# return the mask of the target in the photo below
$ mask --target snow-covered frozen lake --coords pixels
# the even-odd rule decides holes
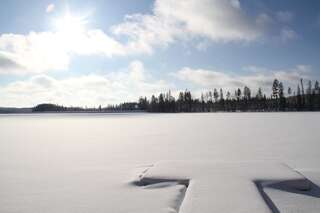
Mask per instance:
[[[40,114],[14,115],[0,115],[0,212],[28,212],[62,213],[79,212],[139,213],[178,212],[184,197],[178,194],[188,194],[189,189],[185,189],[185,185],[173,183],[142,186],[134,183],[140,174],[160,162],[166,161],[171,170],[163,171],[165,176],[168,171],[175,170],[174,162],[178,162],[176,172],[178,176],[186,170],[196,173],[191,177],[205,177],[226,164],[253,162],[258,162],[257,165],[273,162],[283,163],[296,170],[313,182],[311,192],[299,192],[266,187],[265,192],[279,212],[320,212],[320,206],[320,130],[320,113],[309,113],[237,113],[183,114]],[[230,196],[230,209],[238,191],[244,190],[237,176],[223,180],[218,185],[214,176],[207,183],[197,199],[227,200]],[[220,209],[208,208],[198,205],[180,211],[198,213],[231,211],[228,209]],[[245,209],[252,199],[244,194],[240,201]],[[251,172],[262,168],[259,166],[252,166]],[[227,171],[239,170],[234,166]],[[238,189],[238,181],[241,187]]]

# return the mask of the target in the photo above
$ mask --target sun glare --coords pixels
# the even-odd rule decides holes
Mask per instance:
[[[54,22],[55,30],[56,28],[57,32],[67,35],[74,35],[83,33],[85,31],[85,27],[87,22],[85,19],[86,18],[74,16],[69,13],[66,13],[65,15],[61,17],[56,19]]]

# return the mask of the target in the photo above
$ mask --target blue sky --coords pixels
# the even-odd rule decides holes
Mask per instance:
[[[174,94],[187,88],[192,90],[196,97],[202,91],[218,88],[232,91],[234,88],[248,86],[255,90],[261,86],[267,94],[273,79],[277,78],[285,84],[294,88],[300,78],[315,80],[320,76],[320,63],[318,58],[320,31],[320,2],[316,0],[303,1],[295,0],[242,1],[236,0],[160,0],[118,1],[106,0],[87,1],[81,0],[58,1],[14,0],[7,1],[2,0],[0,10],[0,106],[32,106],[39,103],[48,102],[67,105],[96,106],[136,100],[140,96],[149,96],[154,93],[164,92],[170,89]]]

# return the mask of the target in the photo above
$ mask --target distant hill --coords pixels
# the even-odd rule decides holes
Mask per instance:
[[[45,104],[40,104],[32,108],[32,112],[60,112],[67,111],[67,108],[62,106],[57,105],[48,103],[43,103]]]
[[[32,108],[21,108],[5,107],[0,107],[0,114],[16,113],[30,113],[32,112]]]

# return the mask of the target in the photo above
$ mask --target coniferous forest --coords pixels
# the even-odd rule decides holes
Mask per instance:
[[[104,108],[100,106],[97,108],[65,107],[52,104],[41,104],[33,108],[33,112],[44,112],[48,111],[63,112],[119,112],[123,111],[128,112],[132,111],[161,112],[222,112],[253,111],[261,112],[284,111],[320,111],[320,89],[318,80],[314,82],[308,81],[306,87],[302,78],[295,89],[289,87],[285,89],[283,83],[276,79],[273,81],[271,93],[272,94],[266,95],[260,87],[257,91],[252,91],[249,87],[239,88],[234,91],[225,91],[222,89],[214,89],[201,94],[200,98],[195,97],[187,90],[179,93],[177,97],[172,96],[171,92],[161,93],[158,96],[152,95],[150,99],[146,97],[140,97],[138,102],[128,102],[117,105],[110,105]]]

